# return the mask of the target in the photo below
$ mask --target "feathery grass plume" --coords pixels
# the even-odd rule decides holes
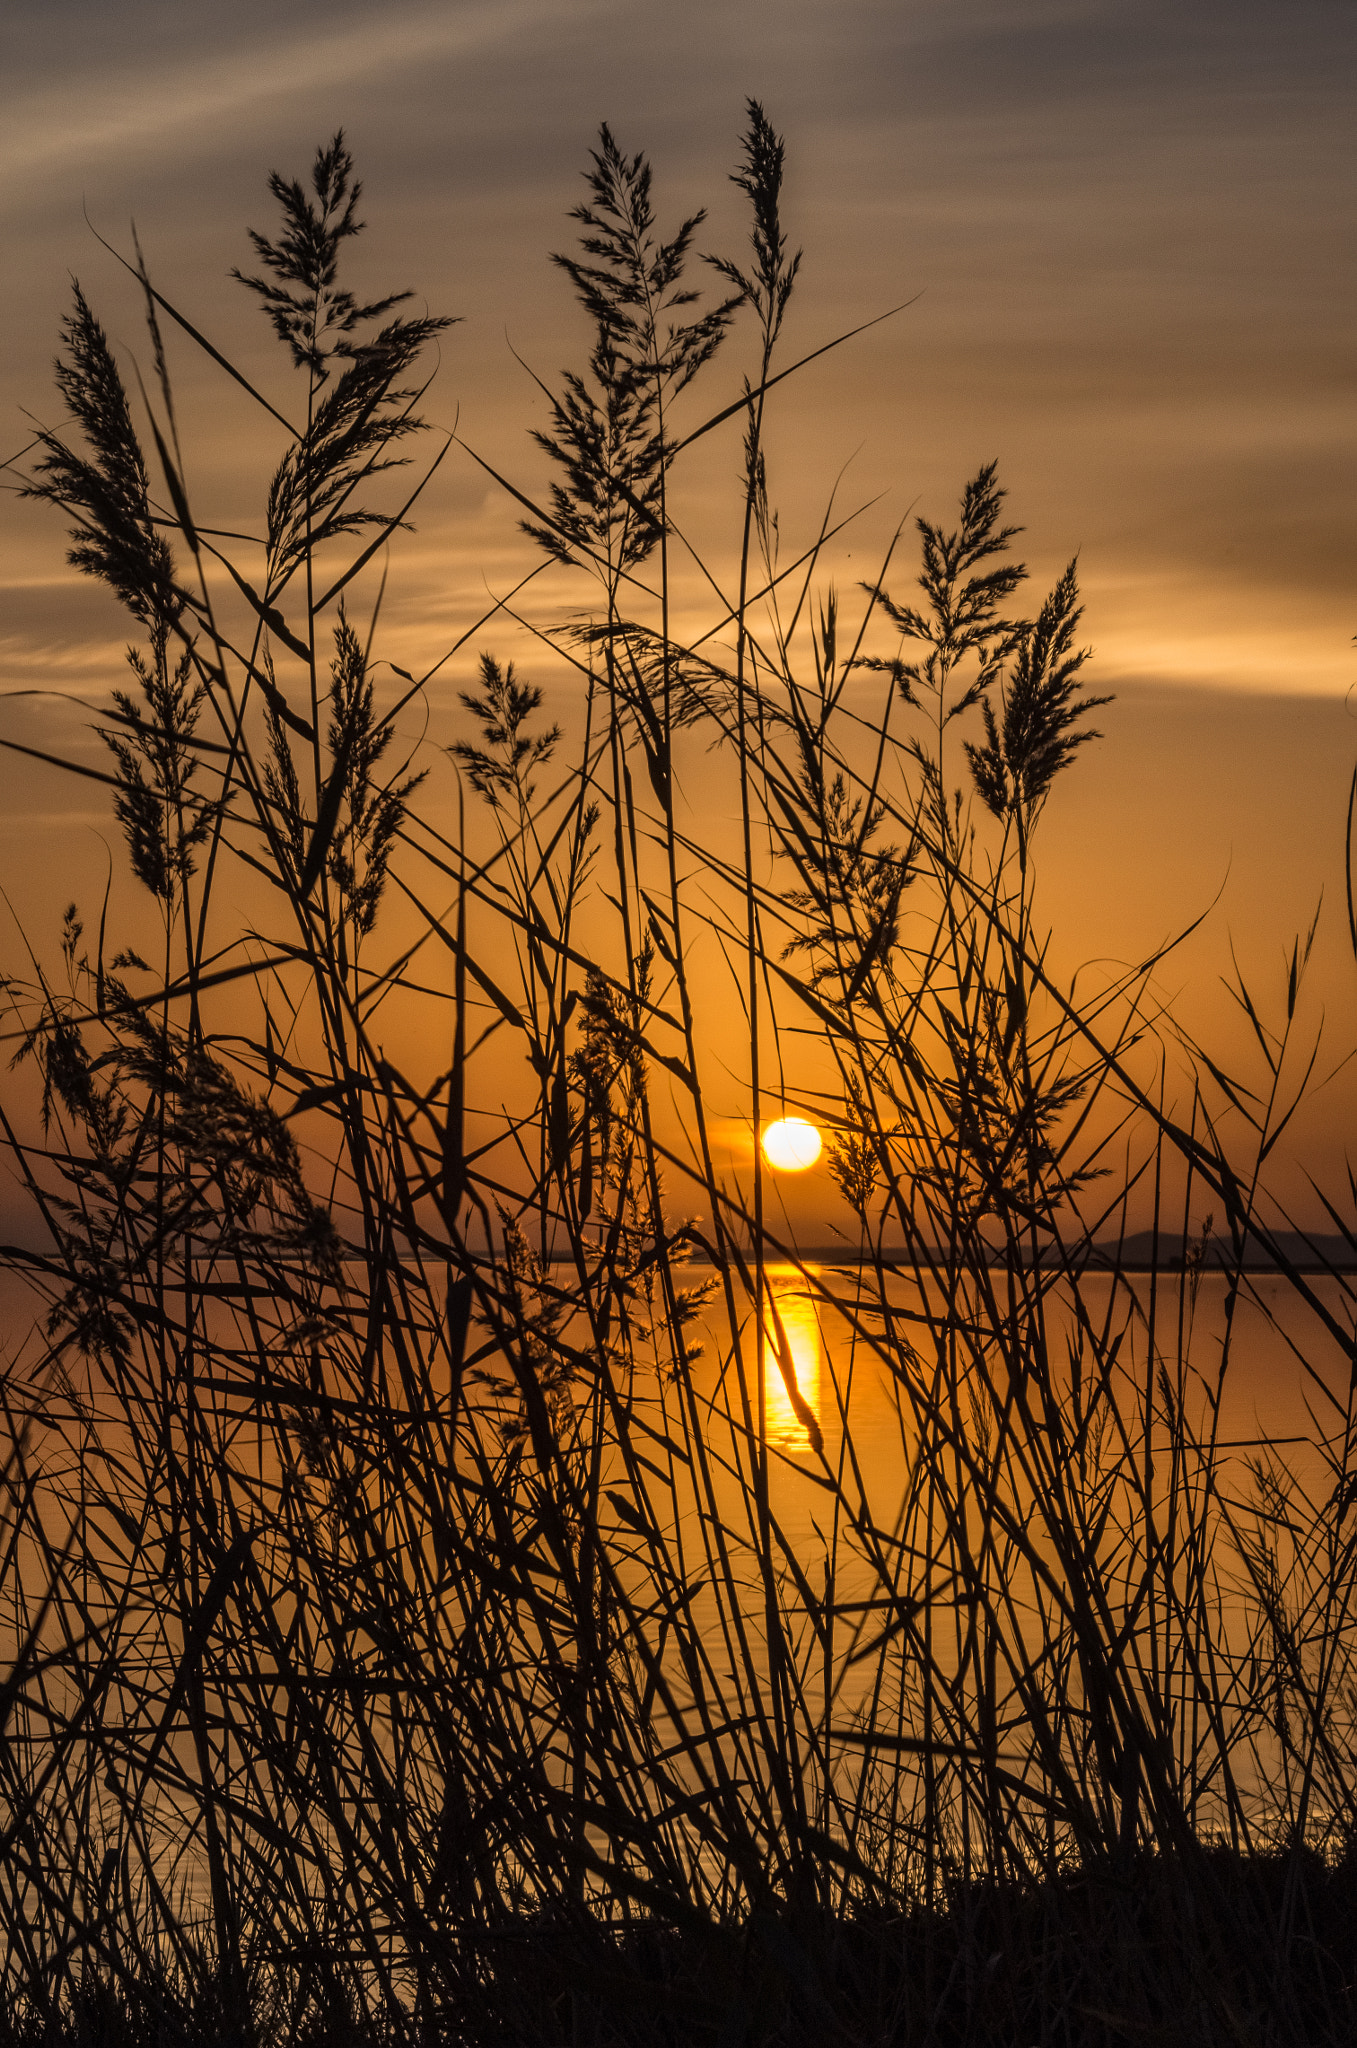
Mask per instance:
[[[370,478],[407,465],[408,457],[387,452],[424,428],[425,422],[413,409],[422,388],[403,384],[429,340],[453,322],[440,316],[392,322],[369,341],[356,345],[346,368],[316,402],[306,433],[286,450],[270,484],[266,518],[268,549],[267,588],[273,597],[320,545],[366,528],[394,529],[390,517],[349,501]],[[408,521],[394,522],[408,530]]]
[[[1078,697],[1075,682],[1092,650],[1074,648],[1074,637],[1083,614],[1078,599],[1076,564],[1073,559],[1043,604],[1036,621],[1023,631],[1011,653],[1011,672],[999,677],[1000,712],[997,718],[988,695],[981,702],[986,738],[981,747],[966,741],[965,751],[980,798],[997,818],[1013,817],[1023,846],[1055,776],[1070,762],[1079,747],[1100,736],[1094,727],[1075,728],[1078,720],[1113,700],[1108,696]]]
[[[285,452],[270,485],[267,514],[268,555],[267,588],[271,600],[319,544],[363,528],[390,524],[379,514],[348,502],[366,479],[405,464],[407,458],[388,452],[424,426],[413,410],[421,392],[404,382],[427,344],[454,322],[445,317],[395,318],[364,340],[357,333],[412,297],[406,290],[363,304],[337,282],[343,243],[364,230],[356,212],[362,188],[352,177],[352,160],[339,130],[328,148],[318,150],[312,174],[313,203],[300,183],[272,172],[268,187],[282,210],[283,230],[276,241],[252,229],[249,236],[269,277],[234,271],[230,274],[260,298],[295,367],[309,373],[306,431]],[[338,364],[344,365],[330,389],[323,391]]]
[[[570,1055],[569,1070],[583,1101],[579,1122],[582,1150],[579,1192],[580,1217],[587,1219],[594,1207],[595,1175],[606,1188],[613,1160],[614,1087],[629,1065],[629,1054],[621,1022],[618,999],[604,974],[596,967],[590,967],[581,1002],[582,1022],[577,1046]]]
[[[540,686],[519,681],[511,661],[502,668],[489,653],[480,656],[481,695],[459,692],[460,702],[482,725],[482,746],[459,740],[448,751],[465,771],[473,788],[496,810],[511,796],[521,812],[533,802],[536,787],[528,778],[534,770],[550,761],[562,735],[559,725],[533,735],[525,730],[528,721],[540,708],[544,697]]]
[[[334,827],[327,868],[338,892],[341,917],[352,928],[354,964],[360,941],[373,933],[386,884],[391,853],[407,817],[410,799],[425,779],[424,772],[399,775],[378,788],[373,778],[393,738],[391,726],[375,721],[373,689],[361,644],[340,603],[331,684],[332,713],[327,738],[333,765],[315,832],[319,843],[330,790],[334,789]]]
[[[334,358],[355,358],[363,346],[350,338],[358,327],[381,317],[413,295],[406,290],[363,305],[336,283],[342,243],[362,232],[366,224],[356,218],[363,185],[353,178],[353,162],[340,129],[327,147],[318,149],[312,171],[313,204],[299,180],[287,181],[276,171],[269,175],[268,188],[280,206],[284,226],[277,242],[252,229],[248,236],[262,265],[279,283],[233,269],[231,275],[260,297],[280,340],[287,346],[297,369],[307,368],[316,384],[326,381]]]
[[[584,1215],[597,1203],[602,1224],[616,1233],[619,1246],[625,1233],[639,1241],[645,1206],[644,1191],[635,1178],[637,1142],[645,1124],[646,1065],[635,1011],[649,997],[654,950],[644,949],[633,964],[637,1001],[631,1001],[597,968],[588,969],[579,1005],[581,1020],[578,1043],[569,1059],[569,1071],[582,1097],[579,1128],[582,1151],[580,1204]]]
[[[23,494],[48,501],[75,516],[67,560],[84,573],[106,583],[133,616],[151,631],[173,627],[181,608],[169,543],[159,530],[150,498],[146,462],[132,422],[126,391],[105,334],[76,283],[74,311],[62,320],[65,350],[56,358],[56,382],[92,452],[93,460],[69,446],[55,431],[42,429],[37,437],[43,452],[34,468],[43,481],[26,486]]]
[[[664,728],[662,713],[666,678],[669,692],[669,721],[671,730],[718,722],[728,707],[734,690],[731,675],[716,659],[680,647],[654,627],[637,618],[614,613],[610,617],[566,625],[555,635],[559,643],[576,646],[588,654],[599,649],[624,688],[626,706],[635,716],[644,741],[653,750],[662,747]]]
[[[746,375],[744,389],[749,409],[744,442],[746,497],[741,579],[744,590],[751,528],[755,531],[770,580],[774,577],[777,542],[777,515],[770,505],[762,430],[762,393],[803,257],[800,249],[790,256],[781,217],[781,200],[785,158],[784,140],[773,130],[760,103],[751,97],[746,104],[748,123],[743,145],[744,161],[730,178],[748,197],[752,208],[751,241],[754,257],[752,274],[730,259],[709,255],[705,260],[738,289],[738,301],[751,307],[762,331],[758,394]]]
[[[755,263],[751,274],[729,259],[713,255],[705,259],[738,290],[739,301],[752,307],[763,331],[765,352],[770,352],[778,337],[802,259],[801,249],[790,255],[780,211],[785,161],[785,141],[772,127],[760,102],[750,97],[746,104],[749,125],[743,143],[743,163],[730,178],[748,197],[753,211],[751,237]]]
[[[899,941],[902,896],[914,877],[911,851],[896,844],[875,845],[887,813],[859,792],[853,793],[841,769],[821,788],[818,777],[808,773],[801,778],[810,835],[789,835],[787,851],[804,886],[787,894],[786,905],[806,922],[784,945],[786,959],[804,951],[811,956],[812,986],[821,987],[839,978],[846,1001],[852,1001],[873,971],[892,974],[891,959]]]
[[[193,650],[187,647],[172,668],[168,656],[168,632],[162,620],[153,624],[149,662],[139,650],[129,649],[128,661],[140,683],[149,715],[124,691],[113,691],[113,700],[122,720],[121,730],[96,728],[118,763],[118,787],[113,806],[127,838],[133,872],[169,912],[194,870],[194,852],[204,844],[211,829],[209,806],[193,786],[200,766],[193,742],[207,691],[194,678]]]
[[[78,998],[79,983],[89,978],[88,960],[78,951],[85,931],[75,903],[70,903],[64,913],[61,944],[69,985],[67,994],[59,994],[43,979],[38,1019],[20,1033],[18,1045],[10,1060],[11,1071],[35,1058],[43,1076],[41,1116],[44,1133],[50,1130],[55,1114],[62,1110],[83,1130],[97,1160],[109,1159],[126,1126],[112,1078],[98,1078],[104,1063],[90,1057],[84,1034],[92,1020]]]
[[[860,1218],[865,1220],[868,1205],[877,1187],[880,1175],[880,1145],[876,1122],[866,1097],[864,1084],[858,1073],[850,1069],[845,1078],[844,1121],[832,1135],[827,1148],[831,1173],[844,1199]]]
[[[557,252],[551,259],[569,278],[595,332],[587,376],[565,371],[562,393],[551,399],[552,430],[532,436],[566,476],[549,487],[554,516],[550,525],[523,522],[523,529],[551,558],[573,566],[578,555],[594,561],[609,580],[635,571],[651,556],[662,531],[662,482],[673,453],[664,428],[664,409],[710,361],[725,335],[740,298],[729,299],[688,320],[668,317],[697,302],[698,294],[682,284],[694,236],[706,214],[703,210],[683,221],[671,240],[657,239],[651,197],[652,168],[641,152],[628,160],[605,123],[586,178],[591,198],[570,213],[582,225],[581,247],[592,263]]]
[[[306,826],[300,782],[288,732],[279,708],[284,701],[278,688],[271,653],[265,649],[261,658],[262,671],[271,693],[266,700],[264,719],[269,742],[269,752],[261,765],[261,780],[269,808],[263,823],[266,843],[275,850],[281,867],[283,884],[299,890],[307,858]]]
[[[862,586],[907,639],[922,641],[930,651],[920,659],[858,657],[863,667],[889,673],[909,702],[921,702],[921,692],[937,701],[939,722],[949,722],[979,702],[1026,631],[1024,622],[1008,619],[999,612],[1027,577],[1025,565],[1011,563],[969,574],[1003,553],[1022,528],[998,525],[1006,491],[996,482],[997,463],[985,465],[963,490],[960,526],[949,532],[920,517],[916,523],[923,542],[919,586],[928,601],[928,611],[897,604],[879,584]],[[948,699],[948,689],[959,666],[969,656],[975,656],[979,673],[958,696]]]

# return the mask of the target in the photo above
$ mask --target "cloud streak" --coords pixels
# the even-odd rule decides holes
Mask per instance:
[[[454,8],[384,9],[378,36],[369,10],[319,36],[314,28],[290,28],[282,38],[241,35],[237,16],[231,40],[215,50],[175,38],[131,49],[120,62],[64,70],[59,82],[34,81],[6,107],[0,169],[13,205],[74,157],[94,168],[113,160],[138,164],[172,155],[183,165],[201,150],[218,147],[229,124],[250,111],[289,97],[346,92],[360,83],[366,91],[418,68],[519,49],[545,25],[559,20],[559,9],[546,0],[466,0]],[[582,28],[602,8],[578,8]]]

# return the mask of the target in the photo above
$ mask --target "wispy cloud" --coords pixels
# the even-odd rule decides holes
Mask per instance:
[[[73,160],[93,166],[113,157],[123,165],[168,153],[178,156],[218,144],[231,125],[257,107],[304,92],[307,96],[397,78],[402,72],[502,49],[519,52],[543,26],[559,22],[561,9],[550,0],[462,0],[454,7],[383,7],[376,26],[370,11],[334,26],[289,25],[281,36],[225,33],[215,45],[210,27],[162,47],[158,39],[128,34],[128,54],[121,63],[73,61],[58,80],[22,87],[3,109],[0,173],[12,207],[48,179],[55,167]],[[609,9],[586,2],[571,9],[581,32],[587,33],[592,17]]]

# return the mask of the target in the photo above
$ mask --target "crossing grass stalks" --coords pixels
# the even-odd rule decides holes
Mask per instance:
[[[658,226],[649,164],[602,133],[561,275],[587,323],[588,351],[549,394],[546,491],[515,486],[527,550],[575,576],[564,624],[499,606],[451,652],[467,665],[458,719],[406,759],[402,714],[429,682],[386,668],[352,606],[447,449],[407,480],[438,319],[356,300],[340,281],[360,195],[342,136],[318,153],[310,183],[270,180],[281,221],[243,282],[273,323],[295,384],[276,410],[154,285],[137,255],[152,365],[141,428],[106,334],[78,288],[57,367],[67,423],[44,432],[27,488],[67,517],[72,562],[110,587],[136,623],[128,684],[100,714],[109,800],[161,933],[153,960],[68,916],[59,963],[5,982],[15,1077],[3,1133],[35,1230],[4,1254],[41,1306],[5,1377],[0,1891],[7,2041],[1335,2042],[1352,2038],[1356,1462],[1351,1279],[1296,1259],[1265,1174],[1309,1071],[1296,1024],[1301,942],[1275,1018],[1241,985],[1259,1071],[1227,1075],[1154,1011],[1151,960],[1085,999],[1055,974],[1036,893],[1041,816],[1095,734],[1074,565],[1032,606],[992,465],[966,485],[955,526],[922,519],[854,594],[822,588],[833,519],[787,562],[768,478],[786,312],[800,264],[782,216],[783,144],[753,102],[735,177],[750,206],[750,250],[701,266],[702,217]],[[164,337],[178,332],[247,389],[278,435],[254,540],[218,531],[180,444]],[[798,1257],[758,1156],[731,1172],[711,1120],[738,1003],[749,1129],[790,1108],[826,1126],[851,1267]],[[1314,1424],[1305,1460],[1225,1440],[1224,1397],[1259,1249],[1283,1277]],[[730,557],[701,558],[683,529],[684,476],[744,436]],[[838,1320],[815,1404],[787,1329],[788,1286]],[[726,778],[738,826],[707,844],[683,798],[693,777]],[[856,1385],[889,1389],[895,1452],[863,1440]],[[402,1072],[387,1019],[418,1013],[424,1068]],[[1137,1204],[1155,1220],[1148,1275],[1119,1252]],[[554,727],[532,673],[571,674],[573,714]],[[1222,1332],[1195,1329],[1203,1273],[1225,1288]],[[704,396],[737,350],[749,369],[734,401]],[[1329,1216],[1354,1246],[1347,1190]]]

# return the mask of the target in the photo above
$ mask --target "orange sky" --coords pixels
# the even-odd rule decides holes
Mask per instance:
[[[156,281],[271,390],[282,374],[266,325],[226,272],[249,257],[244,228],[272,224],[265,172],[305,173],[317,143],[343,124],[366,186],[361,280],[380,290],[411,284],[434,312],[459,314],[427,410],[532,489],[544,471],[525,434],[543,410],[509,343],[549,382],[581,354],[584,334],[545,252],[568,245],[580,170],[601,118],[654,161],[661,218],[709,206],[702,247],[737,249],[741,202],[728,183],[748,94],[760,96],[789,145],[787,210],[807,258],[788,338],[797,352],[906,298],[907,311],[806,373],[774,422],[772,485],[788,535],[809,526],[846,461],[845,500],[882,498],[837,549],[833,572],[849,588],[911,507],[946,520],[963,479],[996,456],[1038,585],[1078,550],[1095,689],[1118,695],[1043,826],[1044,884],[1067,956],[1130,957],[1218,902],[1207,931],[1168,973],[1164,990],[1208,1026],[1223,1016],[1213,992],[1232,937],[1249,968],[1276,978],[1283,945],[1327,893],[1318,967],[1339,1044],[1355,981],[1343,944],[1341,825],[1354,754],[1354,467],[1351,87],[1357,20],[1347,0],[1200,0],[1190,8],[1098,0],[756,0],[665,9],[649,0],[511,0],[215,6],[49,0],[0,28],[0,204],[6,217],[6,346],[0,372],[6,455],[24,444],[25,412],[56,420],[49,364],[73,272],[126,351],[146,354],[135,298],[82,219],[125,248],[134,216]],[[463,459],[449,458],[392,566],[385,653],[421,669],[533,560],[505,498]],[[111,599],[65,570],[59,519],[7,496],[0,504],[0,690],[50,689],[99,701],[120,681],[124,629]],[[112,830],[98,791],[0,757],[0,854],[6,891],[49,948],[66,898],[98,902]],[[192,487],[241,519],[274,451],[236,400],[183,349],[176,350]],[[685,516],[721,547],[714,491],[734,489],[735,439],[685,481]],[[83,746],[71,711],[24,699],[0,705],[0,735]],[[433,737],[452,738],[454,690],[469,683],[472,646],[432,694]],[[747,360],[737,339],[710,374],[706,402],[735,393]],[[1329,1109],[1314,1122],[1313,1141],[1335,1156],[1347,1118]],[[584,601],[561,577],[541,601]]]

